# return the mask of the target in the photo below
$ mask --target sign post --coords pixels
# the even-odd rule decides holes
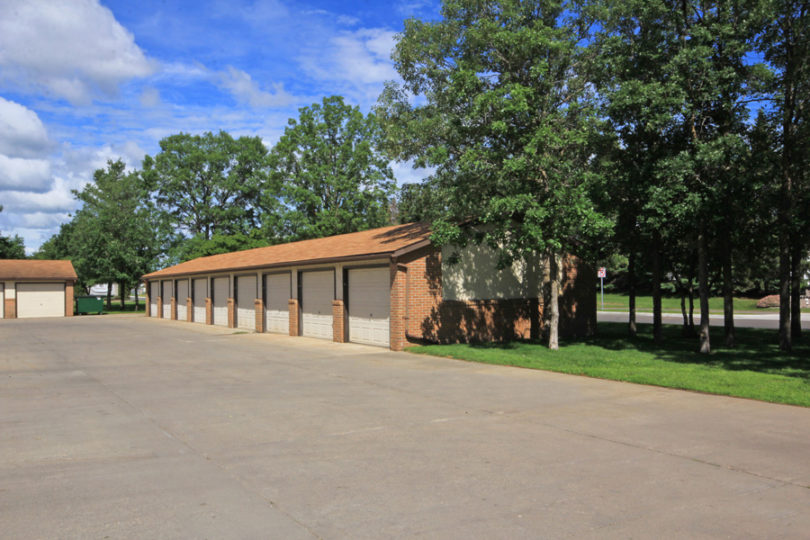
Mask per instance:
[[[600,279],[601,304],[601,307],[604,312],[604,280],[606,277],[606,267],[599,267],[597,275]]]

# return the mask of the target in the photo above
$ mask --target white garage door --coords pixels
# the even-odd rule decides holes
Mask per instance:
[[[65,283],[18,283],[16,288],[17,302],[17,318],[48,317],[65,317]]]
[[[208,292],[207,278],[198,278],[193,280],[193,322],[204,323],[206,322],[206,300]]]
[[[301,274],[302,283],[301,287],[302,331],[303,336],[333,339],[332,319],[332,302],[334,295],[334,272],[330,271],[305,272]]]
[[[187,321],[187,298],[189,295],[189,280],[182,280],[177,282],[177,293],[176,297],[177,307],[177,320],[182,321]]]
[[[161,283],[162,289],[162,317],[165,319],[171,319],[171,305],[172,289],[172,285],[171,281],[164,281]]]
[[[215,278],[213,282],[213,325],[228,326],[228,312],[227,303],[229,292],[229,278],[225,277],[220,278]]]
[[[158,317],[158,307],[157,299],[159,295],[159,282],[150,282],[150,317]]]
[[[265,313],[267,331],[287,334],[289,331],[289,308],[288,304],[290,297],[290,286],[291,274],[287,273],[269,275],[265,276],[266,314]]]
[[[4,318],[4,307],[5,303],[4,288],[4,284],[0,282],[0,319]]]
[[[255,320],[256,316],[255,305],[255,300],[257,296],[257,276],[239,276],[236,281],[237,289],[237,327],[251,330],[255,330]]]
[[[390,303],[389,268],[352,269],[348,271],[349,279],[348,307],[349,315],[349,338],[351,342],[389,347]]]

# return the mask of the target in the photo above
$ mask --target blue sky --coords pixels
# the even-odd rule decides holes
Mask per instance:
[[[144,155],[157,153],[159,139],[174,133],[226,130],[235,135],[259,135],[269,147],[278,139],[290,117],[296,117],[298,108],[338,93],[367,112],[386,81],[398,78],[388,56],[405,17],[436,18],[438,2],[417,0],[385,2],[195,0],[191,1],[0,0],[0,206],[0,233],[22,235],[29,253],[50,237],[77,207],[69,190],[80,189],[108,159],[123,158],[130,167],[139,167]],[[393,164],[399,183],[419,180],[424,174],[403,164]]]

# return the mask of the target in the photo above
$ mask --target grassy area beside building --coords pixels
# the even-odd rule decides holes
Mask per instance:
[[[665,342],[659,346],[652,341],[651,325],[639,325],[639,334],[635,339],[628,337],[625,323],[599,323],[597,336],[578,342],[564,342],[559,351],[551,351],[541,343],[513,342],[502,344],[465,344],[416,346],[407,349],[411,352],[485,363],[507,365],[709,393],[748,398],[777,403],[810,406],[810,335],[788,355],[778,350],[776,331],[771,330],[737,328],[738,347],[731,349],[722,347],[722,328],[712,328],[713,353],[707,356],[697,353],[698,338],[683,338],[679,326],[665,325]]]

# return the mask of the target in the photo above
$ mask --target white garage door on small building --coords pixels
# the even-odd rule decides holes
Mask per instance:
[[[206,323],[206,299],[208,295],[208,278],[198,278],[193,280],[193,322],[202,323]]]
[[[17,318],[60,317],[65,317],[65,283],[17,283],[16,289],[17,305]]]
[[[176,286],[177,288],[176,302],[177,310],[177,320],[183,321],[187,321],[187,299],[189,295],[189,281],[185,279],[178,281]]]
[[[159,290],[159,282],[150,282],[150,317],[158,317],[158,304],[157,299],[160,295]]]
[[[228,308],[227,303],[229,292],[229,277],[222,277],[213,279],[213,296],[212,300],[213,304],[213,325],[228,326]]]
[[[255,302],[257,295],[257,276],[251,275],[249,276],[238,276],[236,279],[236,286],[237,316],[236,327],[244,329],[255,330],[255,321],[256,317]]]
[[[5,314],[4,312],[5,306],[5,296],[4,283],[0,283],[0,319],[4,318]]]
[[[389,337],[390,325],[390,272],[388,267],[382,268],[362,268],[348,270],[348,290],[349,338],[350,342],[388,347],[390,343]]]
[[[266,331],[270,332],[288,334],[290,326],[289,317],[289,305],[291,281],[291,273],[285,271],[285,273],[265,275],[265,317]]]
[[[301,285],[301,295],[300,302],[302,315],[301,320],[302,326],[301,335],[311,337],[333,339],[333,332],[332,301],[334,297],[334,273],[331,269],[327,271],[309,271],[300,273]]]
[[[162,301],[162,317],[166,319],[171,319],[171,305],[172,289],[172,285],[171,281],[164,281],[161,283],[162,289],[162,295],[161,293]]]

